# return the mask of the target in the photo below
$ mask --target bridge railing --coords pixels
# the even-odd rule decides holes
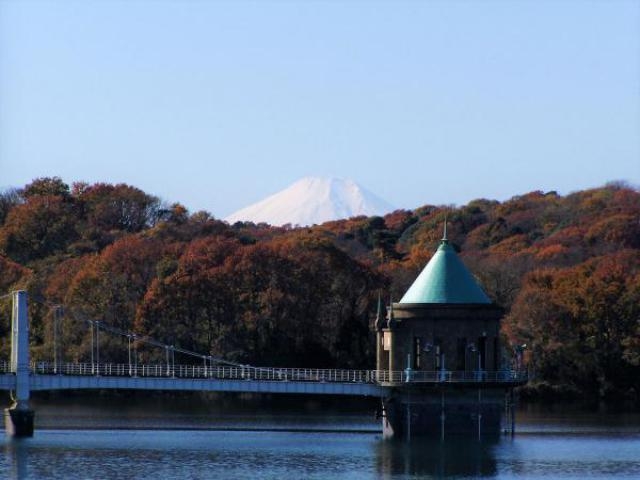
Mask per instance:
[[[191,378],[207,378],[237,380],[293,381],[338,382],[374,382],[375,376],[368,370],[309,369],[289,368],[268,368],[248,366],[216,366],[155,364],[137,365],[106,363],[97,364],[85,363],[67,363],[55,365],[49,362],[33,362],[32,367],[33,374],[52,374],[84,376],[89,375],[114,376]]]
[[[329,382],[349,383],[347,382],[392,384],[415,383],[517,383],[527,380],[526,371],[501,370],[497,371],[429,371],[409,370],[399,371],[377,370],[306,369],[296,368],[273,368],[245,366],[147,364],[143,365],[104,363],[71,363],[55,364],[47,362],[34,362],[31,370],[35,374],[51,374],[81,376],[94,375],[107,376],[155,377],[202,379],[280,381]]]

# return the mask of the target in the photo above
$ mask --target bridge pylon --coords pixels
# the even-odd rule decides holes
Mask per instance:
[[[34,424],[34,412],[29,406],[30,394],[30,375],[28,319],[27,308],[27,292],[22,290],[12,292],[13,300],[11,331],[11,348],[10,371],[16,375],[16,387],[11,396],[14,404],[4,410],[6,434],[16,437],[28,437],[33,436]]]

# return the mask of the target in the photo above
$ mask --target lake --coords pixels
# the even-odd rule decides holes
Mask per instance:
[[[55,396],[32,401],[36,414],[36,433],[32,439],[14,440],[3,437],[0,458],[0,478],[17,479],[209,479],[412,479],[416,478],[579,479],[640,478],[640,415],[595,413],[566,409],[521,408],[518,413],[518,434],[484,442],[450,438],[443,442],[415,440],[410,443],[385,441],[381,437],[379,421],[374,419],[375,401],[272,396],[257,398],[230,395],[188,396],[177,398],[147,396]]]

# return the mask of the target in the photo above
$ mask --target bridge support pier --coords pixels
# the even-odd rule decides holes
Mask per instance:
[[[499,389],[457,388],[450,386],[434,386],[429,388],[401,387],[391,390],[391,394],[382,399],[383,412],[382,425],[384,438],[404,439],[409,440],[415,437],[424,437],[443,440],[452,436],[480,440],[499,436],[501,429],[501,421],[504,404],[504,391]]]
[[[14,404],[12,407],[4,409],[5,425],[5,431],[7,435],[14,437],[33,437],[35,412],[27,406],[21,408],[20,404]]]
[[[15,291],[13,295],[13,302],[11,336],[11,352],[10,369],[16,376],[16,390],[12,393],[13,405],[4,411],[5,423],[5,430],[8,435],[16,437],[28,437],[33,436],[34,424],[34,411],[29,407],[30,391],[29,338],[27,308],[27,291]]]

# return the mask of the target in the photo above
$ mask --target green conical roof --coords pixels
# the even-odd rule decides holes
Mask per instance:
[[[407,304],[422,303],[467,304],[488,304],[492,302],[475,280],[446,239],[443,239],[437,251],[400,301]]]

